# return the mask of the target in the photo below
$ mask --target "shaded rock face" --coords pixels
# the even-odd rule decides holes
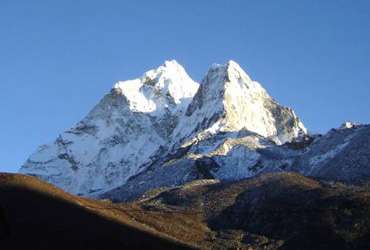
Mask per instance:
[[[261,164],[265,154],[264,152],[258,152],[261,148],[277,147],[275,143],[263,137],[248,131],[240,131],[238,132],[221,132],[192,144],[177,151],[177,154],[167,156],[156,162],[138,175],[133,176],[124,184],[101,195],[100,198],[107,198],[119,201],[125,201],[137,199],[147,191],[152,189],[177,186],[198,179],[208,179],[237,180],[253,176],[263,171],[272,171],[276,168],[265,169],[265,165]]]
[[[53,143],[42,146],[29,158],[21,168],[19,172],[37,176],[71,193],[83,195],[97,195],[124,185],[146,186],[149,181],[155,184],[136,190],[142,190],[165,183],[174,185],[198,178],[240,179],[251,176],[263,170],[264,166],[260,164],[260,149],[271,147],[299,138],[307,132],[303,125],[291,109],[280,105],[270,97],[260,84],[252,80],[235,62],[231,61],[224,65],[213,65],[203,80],[201,84],[194,82],[187,74],[181,65],[174,61],[168,61],[158,68],[147,72],[140,78],[116,83],[112,89],[86,117],[70,129],[61,134]],[[212,166],[205,170],[200,167],[199,162],[212,162]]]
[[[349,127],[342,127],[338,129],[333,129],[326,134],[315,139],[311,145],[306,148],[304,154],[296,160],[292,170],[297,171],[305,175],[317,177],[327,180],[344,182],[350,184],[364,184],[369,182],[370,178],[370,125],[354,125]]]
[[[147,190],[177,186],[193,180],[201,179],[203,171],[207,173],[206,178],[211,178],[229,181],[252,177],[258,174],[273,172],[294,171],[306,175],[329,181],[336,181],[358,185],[368,185],[370,178],[369,154],[370,150],[370,125],[357,125],[349,127],[343,127],[329,131],[326,135],[305,136],[282,145],[277,145],[272,141],[249,131],[229,132],[220,132],[215,135],[207,137],[182,149],[181,154],[176,154],[157,163],[147,170],[133,177],[120,187],[104,193],[101,197],[108,198],[119,201],[133,200],[146,195]]]

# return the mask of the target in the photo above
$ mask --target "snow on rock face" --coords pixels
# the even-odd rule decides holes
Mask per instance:
[[[198,179],[212,179],[233,180],[246,178],[261,173],[287,171],[295,171],[307,176],[312,176],[331,181],[339,181],[351,184],[362,184],[370,182],[370,125],[358,125],[348,128],[333,129],[324,135],[306,136],[305,140],[298,140],[282,145],[277,145],[262,136],[247,131],[229,132],[220,132],[187,147],[170,157],[135,176],[126,183],[120,187],[109,191],[101,195],[102,198],[108,198],[119,201],[124,201],[136,199],[142,196],[146,191],[157,188],[168,188],[180,185]]]
[[[279,144],[290,141],[306,133],[305,128],[291,109],[283,107],[276,103],[258,83],[250,79],[237,63],[231,61],[224,65],[213,65],[200,85],[192,80],[176,61],[166,61],[164,65],[147,72],[139,79],[117,82],[109,93],[103,97],[99,104],[94,107],[84,119],[62,134],[51,144],[42,146],[30,156],[19,172],[37,176],[72,193],[84,195],[95,195],[123,185],[136,176],[158,169],[174,155],[184,155],[183,151],[189,150],[183,161],[177,159],[175,164],[170,163],[171,171],[164,172],[158,171],[158,176],[167,176],[172,179],[165,183],[180,183],[204,174],[203,170],[198,173],[198,159],[210,158],[219,169],[212,169],[212,175],[226,179],[241,178],[253,175],[247,168],[255,165],[259,158],[256,149],[276,145],[269,140]],[[239,163],[231,169],[229,162]],[[251,136],[239,131],[256,134]],[[133,182],[133,189],[139,183]],[[248,164],[240,163],[245,160]]]
[[[168,149],[167,144],[171,141],[170,134],[178,122],[178,118],[188,105],[198,88],[198,83],[192,81],[183,68],[176,61],[168,61],[157,69],[146,72],[143,77],[131,81],[119,82],[115,84],[111,92],[105,96],[82,121],[72,128],[60,135],[54,143],[40,147],[26,162],[19,172],[38,176],[70,192],[84,195],[112,188],[125,182],[129,177],[138,173],[146,164],[150,164],[157,156],[165,153]]]
[[[126,97],[130,108],[133,112],[153,113],[155,115],[159,113],[160,114],[167,110],[179,110],[184,111],[198,89],[199,85],[191,79],[185,71],[183,67],[173,60],[171,61],[166,61],[163,65],[156,69],[151,70],[145,73],[141,78],[133,80],[119,82],[114,85],[113,90],[117,93],[121,94]]]
[[[308,176],[313,176],[334,181],[340,181],[352,184],[358,184],[365,183],[370,181],[370,125],[355,125],[351,123],[346,126],[342,126],[338,129],[333,129],[323,136],[316,138],[296,162],[294,170]]]
[[[281,144],[290,141],[294,138],[307,133],[306,129],[294,113],[292,109],[281,106],[269,96],[265,89],[257,82],[253,81],[240,67],[237,63],[230,61],[225,65],[213,65],[207,74],[186,113],[183,125],[178,127],[176,132],[183,135],[181,137],[189,137],[190,135],[201,131],[208,127],[212,129],[205,132],[214,133],[221,131],[231,131],[248,130],[256,133],[262,136],[273,139],[276,143]]]

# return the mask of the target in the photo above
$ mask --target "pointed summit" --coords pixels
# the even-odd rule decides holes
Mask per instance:
[[[269,138],[280,144],[291,140],[301,134],[305,134],[306,130],[303,125],[291,109],[280,105],[270,97],[266,90],[257,82],[252,80],[240,66],[235,61],[230,61],[224,65],[215,64],[210,68],[206,76],[203,80],[200,88],[193,100],[187,111],[187,116],[192,117],[188,120],[194,120],[194,117],[198,117],[200,123],[210,126],[217,123],[218,131],[231,131],[248,130]]]
[[[162,109],[185,109],[192,98],[198,89],[199,84],[193,81],[186,72],[184,68],[174,60],[165,61],[165,63],[156,69],[149,70],[140,78],[132,80],[117,82],[113,87],[114,92],[119,93],[125,96],[129,103],[130,109],[136,112],[159,112],[164,110]]]
[[[52,143],[40,147],[23,165],[20,172],[37,176],[66,190],[75,194],[90,195],[117,187],[125,183],[132,177],[163,161],[169,155],[183,154],[182,145],[190,140],[195,145],[204,139],[203,135],[212,136],[250,132],[256,133],[260,136],[282,143],[296,138],[305,128],[291,109],[281,106],[272,99],[262,87],[245,73],[237,63],[230,61],[224,65],[213,65],[210,69],[200,85],[192,80],[181,65],[171,59],[157,68],[147,71],[141,78],[117,82],[110,93],[106,94],[85,118],[63,133]],[[186,168],[182,168],[178,171],[186,171]]]
[[[237,83],[242,84],[246,87],[250,89],[254,89],[259,91],[266,92],[264,88],[257,82],[253,81],[249,75],[244,71],[238,63],[232,60],[229,60],[226,64],[222,65],[223,64],[213,64],[209,70],[206,76],[206,78],[212,78],[221,77],[225,78],[223,82],[221,81],[222,85],[227,88],[226,83]]]

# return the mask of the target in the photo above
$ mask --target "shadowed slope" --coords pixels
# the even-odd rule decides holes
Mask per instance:
[[[193,246],[205,249],[363,249],[370,249],[370,193],[368,189],[337,184],[324,183],[293,173],[276,173],[261,175],[253,178],[235,182],[220,182],[216,180],[199,180],[177,187],[154,190],[146,194],[144,198],[131,203],[114,204],[105,200],[101,201],[91,200],[68,194],[53,186],[40,181],[32,177],[4,174],[0,174],[0,245],[6,249],[168,249],[187,249]]]
[[[214,234],[213,238],[208,239],[217,247],[222,248],[236,247],[243,248],[251,247],[261,249],[370,249],[370,194],[368,190],[357,187],[351,187],[340,184],[327,184],[293,173],[275,173],[258,176],[254,178],[232,183],[193,182],[182,187],[165,191],[154,197],[141,202],[143,207],[150,208],[182,207],[202,214],[202,221],[207,224]]]
[[[2,249],[159,249],[185,249],[189,248],[173,239],[136,222],[128,217],[125,213],[109,203],[84,199],[68,194],[53,186],[39,181],[35,178],[20,175],[0,174],[0,244]]]

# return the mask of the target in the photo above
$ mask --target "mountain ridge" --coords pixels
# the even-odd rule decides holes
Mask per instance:
[[[356,172],[356,177],[366,182],[370,173],[365,160],[356,160],[357,168],[350,168],[348,160],[337,162],[342,152],[346,152],[360,144],[359,130],[364,135],[366,144],[368,125],[347,124],[342,128],[323,136],[309,134],[303,124],[292,109],[281,105],[269,95],[262,85],[251,79],[245,71],[235,62],[231,60],[224,65],[216,64],[212,65],[200,84],[192,80],[181,65],[172,59],[156,69],[147,71],[142,77],[132,80],[117,82],[84,119],[60,135],[53,143],[42,146],[32,154],[21,168],[20,172],[38,177],[74,194],[120,200],[129,200],[138,198],[150,189],[182,185],[190,181],[201,179],[238,180],[269,172],[294,171],[304,174],[341,181],[351,180],[349,172]],[[357,157],[370,158],[364,151]],[[332,170],[328,172],[329,162],[334,162]]]

